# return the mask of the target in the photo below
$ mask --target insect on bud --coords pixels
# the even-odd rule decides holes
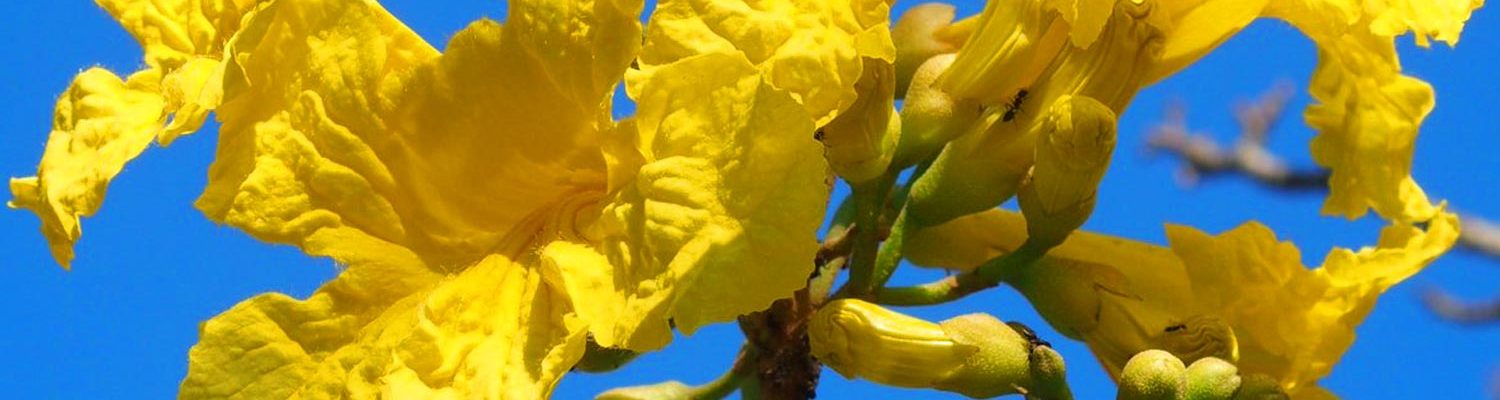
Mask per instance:
[[[1075,96],[1062,96],[1052,105],[1045,116],[1034,128],[1038,139],[1035,144],[1035,160],[1030,177],[1018,193],[1020,206],[1028,224],[1029,239],[1050,248],[1062,242],[1068,234],[1080,227],[1090,216],[1095,205],[1097,189],[1108,167],[1116,141],[1116,118],[1114,112],[1099,102],[1087,97]]]

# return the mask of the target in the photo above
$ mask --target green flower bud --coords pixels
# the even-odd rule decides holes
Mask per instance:
[[[1030,359],[1030,371],[1033,383],[1027,389],[1026,398],[1051,400],[1058,399],[1073,399],[1072,393],[1066,381],[1066,371],[1061,355],[1049,346],[1042,345],[1033,347]]]
[[[895,72],[896,76],[896,94],[900,96],[905,95],[914,73],[930,58],[939,54],[954,53],[960,49],[958,45],[938,37],[937,33],[952,24],[956,13],[955,6],[943,3],[923,3],[908,9],[897,21],[891,29],[891,36],[896,48]]]
[[[617,388],[601,393],[594,398],[597,400],[691,400],[696,392],[695,388],[677,381],[668,381],[656,384]]]
[[[1290,398],[1277,381],[1272,377],[1262,374],[1253,374],[1243,376],[1239,389],[1234,395],[1233,399],[1238,400],[1285,400]]]
[[[901,120],[891,117],[894,113],[894,67],[884,60],[865,58],[864,63],[864,72],[854,86],[859,98],[836,118],[818,130],[816,137],[826,146],[826,156],[835,172],[852,183],[863,182],[879,176],[887,170],[901,134]]]
[[[1228,361],[1213,357],[1205,357],[1192,363],[1186,370],[1187,388],[1187,398],[1193,400],[1227,400],[1232,398],[1241,385],[1241,379],[1236,366]]]
[[[1018,192],[1020,206],[1027,221],[1028,239],[1049,248],[1061,243],[1070,233],[1080,227],[1090,216],[1095,205],[1097,189],[1107,169],[1116,141],[1116,120],[1114,112],[1094,99],[1080,96],[1063,96],[1058,99],[1033,129],[1035,136],[1035,157],[1031,176]]]
[[[959,102],[933,85],[937,79],[953,62],[955,54],[943,54],[929,58],[917,68],[911,80],[900,115],[902,131],[892,164],[904,168],[915,164],[935,154],[948,142],[968,132],[980,116],[981,110],[977,103]]]
[[[1061,360],[1052,353],[1042,352],[1044,365],[1032,366],[1033,344],[1005,323],[985,314],[973,314],[956,317],[937,324],[894,312],[874,304],[855,299],[841,299],[826,304],[814,316],[809,325],[809,339],[813,355],[843,376],[863,379],[887,385],[912,388],[932,388],[980,398],[1020,393],[1035,386],[1037,393],[1067,393],[1051,387],[1062,383],[1063,368]],[[1038,385],[1033,380],[1033,368],[1045,377],[1044,385]]]
[[[1147,350],[1133,356],[1124,367],[1120,377],[1118,399],[1123,400],[1175,400],[1184,399],[1187,391],[1186,368],[1182,362],[1170,353],[1160,350]]]

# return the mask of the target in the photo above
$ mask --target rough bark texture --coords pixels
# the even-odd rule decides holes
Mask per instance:
[[[755,374],[754,383],[758,384],[761,396],[766,399],[814,399],[821,368],[820,363],[811,356],[806,323],[814,312],[806,289],[796,292],[792,298],[778,300],[767,310],[742,316],[739,321],[750,346],[754,347],[757,358],[754,362]]]

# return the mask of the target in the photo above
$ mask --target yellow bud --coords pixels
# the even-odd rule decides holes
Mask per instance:
[[[1019,203],[1027,221],[1029,239],[1050,248],[1061,243],[1069,233],[1081,226],[1091,214],[1095,204],[1097,189],[1107,169],[1116,141],[1116,119],[1113,111],[1093,98],[1077,96],[1063,96],[1057,100],[1034,128],[1036,138],[1034,163],[1030,178],[1019,191]]]
[[[685,400],[692,399],[695,392],[694,388],[677,381],[669,381],[656,384],[617,388],[601,393],[594,398],[597,400]]]
[[[894,113],[894,67],[887,61],[865,57],[863,74],[854,86],[859,98],[836,118],[818,130],[817,137],[826,146],[826,155],[835,172],[852,183],[859,183],[879,176],[884,173],[890,162],[901,133],[900,120],[892,117]]]
[[[952,63],[956,56],[952,54],[943,54],[929,58],[918,68],[912,78],[900,114],[902,133],[891,164],[900,167],[908,167],[936,154],[945,144],[969,131],[981,114],[981,108],[977,103],[959,102],[941,90],[933,86],[937,79]]]
[[[840,374],[852,378],[859,378],[887,385],[912,388],[932,388],[981,398],[1020,393],[1020,388],[1042,387],[1033,383],[1031,359],[1035,345],[1005,323],[985,314],[973,314],[956,317],[937,324],[894,312],[874,304],[855,299],[841,299],[824,305],[814,316],[809,325],[809,339],[813,355]],[[1062,373],[1062,364],[1059,358],[1046,360],[1039,370],[1048,373],[1048,384],[1056,384]]]
[[[1160,350],[1147,350],[1133,356],[1124,366],[1119,383],[1118,400],[1176,400],[1185,398],[1187,387],[1185,378],[1186,369],[1182,362],[1171,354]]]
[[[896,75],[896,95],[901,96],[906,94],[914,74],[925,61],[935,55],[958,52],[958,45],[938,37],[935,34],[952,23],[956,13],[955,6],[943,3],[923,3],[908,9],[897,21],[891,29],[891,36],[896,49],[895,71]]]
[[[1193,362],[1186,370],[1187,388],[1186,394],[1189,399],[1200,399],[1209,400],[1230,399],[1239,388],[1241,383],[1237,368],[1234,364],[1218,358],[1206,357]]]

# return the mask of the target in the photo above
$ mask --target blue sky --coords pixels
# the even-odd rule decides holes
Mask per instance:
[[[212,129],[149,151],[118,176],[99,215],[87,220],[72,273],[63,271],[51,260],[34,215],[0,209],[0,353],[12,361],[0,364],[0,393],[47,398],[171,398],[186,369],[186,351],[196,340],[198,323],[255,294],[274,290],[304,297],[336,272],[332,261],[308,258],[292,247],[264,245],[236,230],[214,225],[190,206],[204,185],[216,143]],[[1144,156],[1143,134],[1161,118],[1164,105],[1177,98],[1189,106],[1189,124],[1229,142],[1236,131],[1229,107],[1285,80],[1299,88],[1294,111],[1310,101],[1303,90],[1317,59],[1313,45],[1284,23],[1260,21],[1195,66],[1141,93],[1121,121],[1120,146],[1100,194],[1100,206],[1086,228],[1163,244],[1163,223],[1184,223],[1217,233],[1249,220],[1260,220],[1302,248],[1304,261],[1316,266],[1330,247],[1372,244],[1380,222],[1319,217],[1320,194],[1278,194],[1239,177],[1206,180],[1194,188],[1181,188],[1174,182],[1175,160]],[[1421,289],[1437,285],[1471,301],[1500,296],[1500,261],[1455,251],[1386,295],[1359,332],[1359,340],[1323,384],[1348,398],[1482,398],[1500,367],[1500,326],[1460,327],[1434,319],[1416,300]],[[1499,219],[1500,158],[1482,149],[1500,149],[1500,18],[1488,9],[1477,12],[1458,48],[1418,49],[1405,37],[1399,43],[1407,71],[1436,86],[1439,106],[1428,119],[1418,143],[1414,174],[1430,195],[1468,211]],[[0,132],[0,175],[31,176],[42,153],[55,98],[79,70],[97,64],[125,74],[141,66],[139,46],[102,11],[86,1],[16,1],[0,26],[0,48],[13,59],[0,64]],[[712,379],[728,366],[741,339],[735,325],[711,326],[608,375],[568,375],[557,389],[558,399],[587,397],[611,387],[675,379],[697,384]],[[945,306],[904,310],[934,321],[976,311],[1025,322],[1059,347],[1070,364],[1070,379],[1079,398],[1111,398],[1115,390],[1085,348],[1051,331],[1014,291],[1000,287]],[[450,0],[438,8],[420,0],[385,1],[386,6],[440,49],[450,35],[477,17],[504,18],[504,1]],[[887,388],[825,372],[820,398],[950,398],[944,393]],[[1313,134],[1294,112],[1273,134],[1271,148],[1297,166],[1312,165],[1306,146]],[[905,268],[895,283],[923,282],[937,277],[935,272]],[[961,14],[977,13],[982,3],[960,3]]]

